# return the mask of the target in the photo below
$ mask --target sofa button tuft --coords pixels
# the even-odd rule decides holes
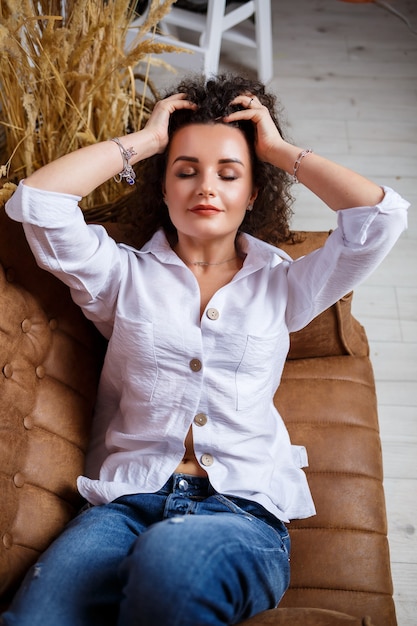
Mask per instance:
[[[13,479],[14,485],[19,488],[23,487],[25,483],[25,480],[23,474],[19,472],[18,472],[14,475]]]
[[[49,326],[50,330],[54,331],[55,330],[58,328],[58,320],[55,318],[53,318],[49,320]]]
[[[34,420],[32,416],[25,416],[24,420],[23,421],[24,428],[27,430],[30,430],[34,428]]]
[[[21,326],[23,332],[26,333],[30,332],[30,331],[32,327],[32,322],[30,321],[31,320],[27,318],[22,321]]]
[[[9,549],[13,547],[13,540],[12,536],[8,533],[5,533],[2,538],[3,544],[6,549]]]
[[[5,377],[7,379],[12,377],[13,373],[13,368],[12,364],[8,363],[6,363],[3,368],[3,373]]]
[[[36,372],[36,376],[40,379],[44,378],[45,374],[45,370],[44,366],[40,365],[38,367],[37,365],[35,372]]]

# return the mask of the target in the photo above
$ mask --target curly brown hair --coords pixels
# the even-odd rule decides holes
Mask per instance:
[[[222,123],[221,119],[234,111],[244,109],[239,105],[230,105],[234,98],[241,94],[252,93],[269,109],[272,119],[283,137],[283,131],[278,120],[277,99],[275,95],[266,92],[265,87],[261,82],[240,76],[227,74],[207,79],[203,76],[197,76],[184,79],[173,89],[166,93],[164,97],[180,92],[185,93],[190,101],[198,105],[196,110],[178,110],[171,115],[168,132],[170,141],[176,131],[185,126],[192,124]],[[243,132],[249,147],[252,162],[254,186],[258,189],[258,195],[254,203],[253,211],[248,211],[239,229],[276,245],[289,239],[291,235],[289,224],[293,199],[290,192],[291,178],[285,171],[259,160],[255,151],[255,128],[252,122],[242,120],[232,124]],[[169,147],[169,143],[163,154],[157,154],[138,163],[136,167],[137,177],[136,193],[130,209],[125,218],[131,227],[130,238],[139,248],[152,237],[156,230],[162,227],[171,241],[176,238],[176,230],[169,217],[167,208],[163,199],[163,184]]]

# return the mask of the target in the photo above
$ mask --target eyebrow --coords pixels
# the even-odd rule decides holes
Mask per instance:
[[[196,163],[200,162],[198,158],[189,156],[181,155],[176,158],[173,162],[173,164],[179,161],[186,161]],[[240,165],[244,166],[243,162],[240,160],[236,158],[225,158],[223,159],[219,159],[218,163],[220,164],[235,163],[242,164]]]

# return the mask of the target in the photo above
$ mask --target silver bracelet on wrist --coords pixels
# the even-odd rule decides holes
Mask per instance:
[[[300,164],[303,158],[309,154],[313,152],[313,150],[311,149],[306,149],[301,151],[294,163],[292,179],[294,183],[298,183],[299,181],[297,175]]]
[[[120,150],[123,162],[123,167],[122,171],[118,174],[114,176],[114,180],[119,184],[124,178],[129,185],[133,185],[135,182],[136,174],[133,169],[131,165],[129,164],[129,160],[133,155],[137,155],[136,151],[132,147],[125,149],[118,138],[114,136],[114,138],[109,139],[117,144]]]

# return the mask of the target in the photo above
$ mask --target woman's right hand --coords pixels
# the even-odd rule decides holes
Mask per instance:
[[[169,120],[172,113],[178,110],[185,109],[195,110],[197,105],[189,101],[186,94],[182,93],[177,93],[160,100],[156,103],[152,112],[146,124],[141,133],[145,134],[149,133],[150,140],[154,148],[153,154],[162,153],[165,149],[168,143],[168,132]]]
[[[119,173],[124,165],[119,148],[113,141],[103,141],[71,152],[39,169],[26,179],[26,185],[46,190],[85,196],[98,186]],[[188,101],[185,94],[178,93],[157,102],[149,119],[143,129],[119,138],[120,142],[125,149],[132,149],[132,155],[129,161],[130,165],[164,151],[168,142],[168,128],[170,116],[175,110],[186,109],[195,110],[198,106]]]

